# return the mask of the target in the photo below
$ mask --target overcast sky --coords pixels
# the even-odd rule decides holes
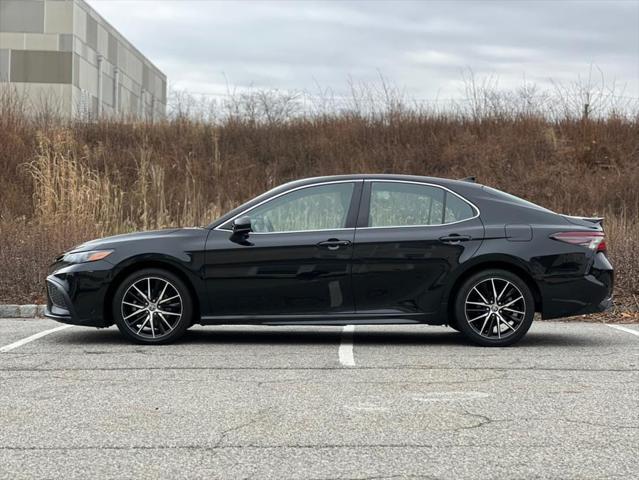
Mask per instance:
[[[550,79],[567,82],[587,77],[593,63],[604,72],[609,83],[615,80],[628,96],[639,97],[639,0],[533,1],[286,1],[88,0],[90,4],[167,74],[171,86],[200,93],[225,93],[228,86],[317,91],[318,86],[331,89],[338,95],[346,91],[349,77],[356,82],[376,81],[380,74],[415,98],[427,99],[459,97],[462,91],[462,70],[470,68],[479,76],[492,75],[499,78],[499,85],[508,88],[521,85],[524,80],[547,86]]]

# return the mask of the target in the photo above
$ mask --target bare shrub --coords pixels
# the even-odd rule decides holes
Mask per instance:
[[[34,210],[33,219],[43,224],[60,225],[69,223],[95,225],[97,233],[105,233],[124,228],[122,209],[123,191],[112,182],[109,176],[93,170],[84,163],[82,157],[78,157],[76,144],[70,131],[66,130],[52,131],[49,137],[38,132],[38,149],[34,160],[26,164],[26,168],[33,180],[33,190]],[[82,148],[88,155],[88,146]]]
[[[184,106],[179,114],[157,123],[133,122],[126,119],[102,119],[96,122],[44,122],[24,115],[18,99],[0,101],[0,283],[0,303],[39,299],[47,264],[58,253],[92,237],[141,229],[208,224],[222,212],[278,184],[301,177],[347,173],[404,173],[458,178],[474,175],[483,183],[508,191],[562,213],[605,216],[610,252],[618,272],[618,293],[628,296],[638,293],[639,199],[639,109],[628,115],[629,104],[621,105],[626,114],[605,114],[604,106],[586,118],[575,114],[574,108],[550,110],[551,99],[532,85],[524,85],[519,92],[500,92],[492,83],[477,79],[470,88],[471,108],[466,101],[448,112],[412,102],[403,91],[383,81],[374,87],[353,83],[351,100],[334,99],[329,91],[306,111],[304,97],[271,91],[238,95],[227,104],[220,102],[205,107],[212,114],[192,115],[197,102]],[[5,278],[17,279],[9,285]]]

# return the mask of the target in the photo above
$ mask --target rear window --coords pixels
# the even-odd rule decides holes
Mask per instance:
[[[548,209],[516,196],[487,186],[483,186],[483,190],[484,189],[502,200],[507,202],[516,204],[530,208],[533,208],[553,213]]]

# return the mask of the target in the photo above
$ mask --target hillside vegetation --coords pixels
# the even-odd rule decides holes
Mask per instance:
[[[617,271],[617,295],[624,308],[633,309],[639,289],[639,116],[610,114],[599,118],[581,118],[569,115],[550,117],[534,113],[494,110],[465,113],[437,112],[391,105],[372,111],[344,110],[334,114],[322,113],[257,118],[244,112],[206,121],[181,114],[157,124],[104,120],[88,123],[67,123],[50,116],[26,117],[17,103],[4,101],[0,107],[0,304],[42,301],[45,270],[57,254],[85,240],[109,234],[182,225],[205,225],[224,211],[278,184],[302,177],[345,173],[386,172],[459,178],[473,175],[482,183],[510,192],[556,211],[575,215],[604,216],[610,254]]]

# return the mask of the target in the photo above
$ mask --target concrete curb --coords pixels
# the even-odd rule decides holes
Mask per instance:
[[[43,317],[46,305],[40,305],[32,304],[20,305],[0,304],[0,318],[26,318]]]

